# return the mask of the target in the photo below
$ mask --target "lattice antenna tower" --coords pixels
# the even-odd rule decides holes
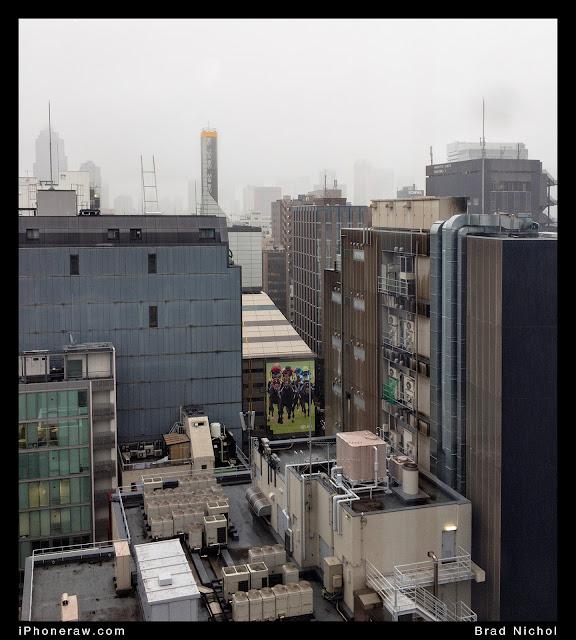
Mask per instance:
[[[142,192],[143,214],[159,213],[158,195],[157,190],[156,175],[155,160],[153,155],[152,157],[152,169],[144,171],[144,168],[142,156],[140,156],[141,160]]]

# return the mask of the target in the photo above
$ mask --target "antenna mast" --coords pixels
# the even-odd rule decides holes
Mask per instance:
[[[484,98],[483,98],[482,121],[482,214],[486,213],[485,212],[485,148],[484,125],[485,118],[484,115],[485,109],[484,102]]]
[[[50,182],[53,187],[53,182],[52,159],[52,146],[51,127],[50,104],[50,100],[48,105],[49,109],[49,156],[50,178]]]

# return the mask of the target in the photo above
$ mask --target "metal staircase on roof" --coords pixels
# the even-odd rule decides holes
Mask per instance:
[[[471,609],[461,601],[451,606],[436,597],[425,587],[434,586],[434,561],[429,561],[396,566],[392,575],[385,576],[380,573],[373,564],[366,560],[366,584],[378,594],[387,610],[392,614],[394,620],[397,620],[399,615],[417,613],[430,621],[476,621],[477,617]],[[470,555],[460,548],[461,555],[451,558],[443,559],[439,565],[437,578],[438,584],[442,584],[470,579],[474,577]]]

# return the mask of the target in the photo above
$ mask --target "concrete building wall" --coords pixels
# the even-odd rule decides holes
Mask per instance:
[[[434,551],[440,558],[442,554],[442,533],[446,525],[456,525],[456,547],[469,551],[471,543],[471,505],[467,500],[457,499],[444,504],[389,511],[359,512],[344,503],[334,508],[332,491],[325,474],[315,473],[308,477],[288,468],[282,476],[269,467],[266,459],[256,452],[253,456],[253,469],[259,469],[253,476],[253,482],[271,502],[271,526],[278,532],[282,530],[283,512],[288,514],[292,531],[292,556],[301,568],[323,568],[323,559],[328,556],[337,556],[342,562],[344,571],[343,579],[344,603],[353,610],[354,591],[366,587],[366,560],[370,561],[383,575],[393,574],[394,566],[429,561],[428,551]],[[445,600],[470,602],[470,580],[442,587],[438,595]]]

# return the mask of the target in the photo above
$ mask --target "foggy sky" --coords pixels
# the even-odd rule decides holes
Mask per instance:
[[[196,181],[200,193],[200,133],[205,127],[217,129],[219,200],[225,211],[241,200],[244,185],[281,186],[298,181],[316,185],[325,171],[335,172],[339,184],[346,184],[349,200],[353,194],[353,167],[355,160],[366,159],[376,168],[393,168],[398,187],[414,184],[425,190],[425,170],[432,146],[434,163],[446,162],[446,145],[454,141],[479,142],[482,135],[482,101],[485,105],[484,131],[486,142],[524,142],[530,159],[542,160],[543,168],[557,178],[557,19],[287,19],[70,19],[19,19],[19,176],[32,175],[36,137],[48,124],[48,103],[51,111],[51,127],[64,141],[69,170],[78,170],[81,163],[91,160],[101,169],[103,183],[107,184],[110,207],[116,195],[127,194],[138,200],[142,189],[141,158],[147,171],[155,160],[158,196],[178,199],[187,207],[189,181]]]

